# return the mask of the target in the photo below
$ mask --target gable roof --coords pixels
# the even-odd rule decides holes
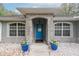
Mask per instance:
[[[53,17],[55,13],[59,12],[59,9],[55,8],[17,8],[23,15],[22,15],[20,16],[0,16],[0,21],[25,21],[25,17],[24,16],[22,16],[28,14],[43,14],[47,15],[51,14]],[[56,21],[78,21],[79,19],[79,17],[67,16],[63,16],[65,17],[54,17],[53,20]]]
[[[19,10],[23,15],[30,14],[50,14],[54,15],[54,12],[57,12],[55,8],[17,8],[17,10]]]

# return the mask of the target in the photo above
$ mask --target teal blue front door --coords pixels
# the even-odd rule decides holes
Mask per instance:
[[[43,40],[43,24],[41,24],[40,20],[36,25],[36,30],[35,37],[36,35],[36,40]]]

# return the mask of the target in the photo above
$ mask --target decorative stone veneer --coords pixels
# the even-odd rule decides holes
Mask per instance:
[[[54,29],[53,22],[53,17],[49,17],[48,20],[48,42],[49,44],[52,38],[53,40],[53,38],[54,34],[53,36],[54,32],[53,33]]]
[[[33,29],[32,24],[32,20],[28,18],[26,18],[26,40],[27,40],[31,43],[33,39],[33,32],[32,29],[33,31],[32,27]]]
[[[33,33],[33,28],[32,19],[35,18],[40,18],[38,17],[43,18],[47,19],[47,26],[46,24],[47,28],[47,32],[46,37],[49,44],[50,39],[54,38],[53,37],[53,16],[51,15],[27,15],[26,18],[26,40],[28,40],[31,44],[34,40]]]

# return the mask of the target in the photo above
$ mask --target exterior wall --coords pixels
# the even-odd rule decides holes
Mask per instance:
[[[20,42],[20,38],[21,39],[27,38],[25,39],[27,40],[31,43],[34,42],[33,31],[33,26],[32,19],[34,18],[38,18],[38,17],[42,18],[46,18],[47,20],[47,25],[46,23],[47,28],[46,29],[47,33],[46,34],[46,38],[48,42],[48,44],[51,40],[51,39],[55,38],[59,40],[61,42],[79,42],[79,21],[75,22],[77,21],[70,21],[73,25],[73,37],[55,37],[54,34],[54,23],[56,22],[53,22],[53,16],[47,15],[28,15],[26,18],[26,22],[25,20],[26,26],[26,37],[8,37],[7,34],[7,23],[9,22],[2,22],[2,38],[1,42],[8,43],[19,43]]]
[[[34,42],[34,37],[33,37],[33,23],[32,23],[32,20],[33,18],[40,17],[40,18],[46,18],[47,19],[47,24],[46,25],[47,25],[47,33],[46,34],[48,34],[46,36],[47,41],[50,41],[51,38],[50,38],[50,36],[52,37],[52,33],[51,32],[52,32],[52,29],[50,29],[52,27],[53,24],[52,24],[53,20],[52,19],[53,16],[50,16],[50,15],[35,15],[34,16],[32,15],[31,16],[29,15],[29,17],[26,17],[26,21],[25,22],[26,22],[26,37],[10,37],[10,36],[7,36],[8,32],[7,30],[8,30],[7,24],[8,22],[2,22],[2,41],[1,42],[3,42],[3,43],[19,43],[20,42],[20,39],[23,39],[26,38],[26,40],[28,40],[30,43]],[[52,25],[50,26],[50,21]],[[48,29],[49,28],[49,29]],[[51,33],[51,34],[50,34]]]
[[[49,17],[48,20],[48,36],[47,34],[48,38],[48,42],[50,45],[50,41],[54,38],[53,32],[54,34],[54,28],[53,30],[54,26],[53,21],[53,17]]]
[[[32,20],[28,18],[26,18],[26,41],[27,39],[29,43],[32,43],[33,41],[33,29]]]
[[[34,41],[33,32],[32,30],[33,30],[33,26],[32,26],[33,24],[32,24],[32,20],[33,18],[42,17],[42,18],[46,18],[47,19],[47,33],[46,33],[46,38],[47,38],[48,43],[51,41],[51,39],[53,39],[55,38],[61,42],[77,42],[78,38],[77,38],[77,31],[79,30],[77,28],[78,25],[77,24],[79,24],[79,23],[76,23],[76,21],[65,21],[65,22],[71,22],[73,24],[73,28],[72,29],[73,29],[73,31],[72,34],[74,35],[72,37],[56,37],[54,36],[54,22],[53,22],[53,17],[52,16],[45,16],[45,15],[42,16],[42,15],[31,15],[31,16],[28,16],[28,18],[26,18],[27,19],[26,22],[28,26],[26,28],[28,28],[29,31],[26,32],[27,33],[27,32],[30,33],[31,33],[26,35],[27,37],[29,37],[30,40],[29,40],[29,42],[33,42]],[[59,21],[62,22],[62,21]],[[28,23],[30,23],[28,24]],[[29,27],[30,26],[30,27]],[[28,27],[29,27],[29,28]],[[31,34],[32,33],[32,34]]]
[[[7,23],[9,22],[2,22],[2,38],[1,42],[4,43],[20,43],[21,38],[22,39],[25,39],[25,37],[11,37],[6,34],[8,34],[7,29],[8,31]]]
[[[77,23],[75,22],[73,22],[73,41],[76,42],[77,42]]]
[[[76,38],[77,38],[76,42],[79,43],[79,21],[75,22],[76,24]]]
[[[27,15],[26,20],[26,40],[28,40],[30,42],[34,42],[34,37],[33,30],[33,26],[32,19],[37,18],[43,18],[47,19],[47,24],[46,25],[47,27],[46,30],[47,28],[46,32],[47,30],[46,37],[47,41],[49,42],[51,38],[53,38],[52,34],[53,36],[53,30],[52,32],[53,28],[53,19],[52,21],[53,17],[52,15]],[[51,25],[50,26],[50,24],[51,24]]]

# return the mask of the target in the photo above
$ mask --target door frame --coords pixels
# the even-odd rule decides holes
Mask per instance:
[[[36,32],[35,27],[36,21],[41,20],[42,20],[44,26],[43,29],[43,34],[44,32],[43,36],[43,40],[46,41],[47,41],[47,19],[46,18],[36,17],[38,18],[33,18],[32,20],[33,28],[33,32],[34,42],[36,39],[35,34]]]
[[[36,40],[43,40],[44,29],[43,31],[44,23],[43,25],[41,20],[37,20],[36,24],[35,25],[35,29],[34,27],[35,31],[35,34],[34,32],[35,37],[35,41]],[[41,28],[41,32],[38,32],[38,28],[39,25],[43,26]],[[39,36],[37,37],[41,36],[39,39],[36,37]],[[37,33],[41,34],[39,35],[37,35]]]

